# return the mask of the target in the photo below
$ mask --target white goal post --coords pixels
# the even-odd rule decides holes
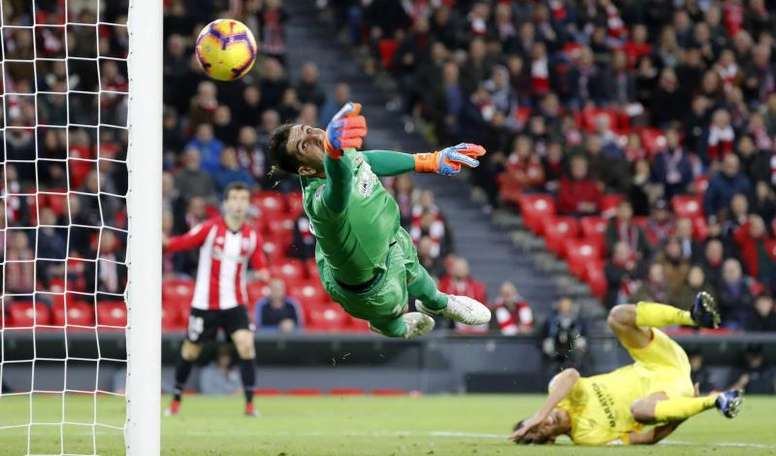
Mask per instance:
[[[127,249],[128,263],[127,303],[128,317],[127,342],[127,419],[125,431],[125,443],[128,456],[152,456],[160,454],[161,335],[161,303],[162,133],[163,2],[159,0],[130,0],[128,17],[129,49],[128,61],[129,95],[128,124],[129,128],[128,167],[129,176],[128,195],[129,232]]]

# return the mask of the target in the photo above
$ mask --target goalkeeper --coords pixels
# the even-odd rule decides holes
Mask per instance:
[[[400,225],[398,205],[385,189],[377,176],[393,176],[413,171],[452,175],[459,173],[462,167],[476,167],[480,163],[475,159],[486,152],[480,145],[462,144],[431,153],[411,154],[381,150],[357,152],[367,132],[366,121],[360,114],[360,104],[348,103],[331,119],[326,131],[301,124],[284,124],[271,133],[270,153],[276,167],[285,172],[299,175],[303,189],[303,204],[317,241],[316,260],[322,282],[328,294],[354,317],[369,321],[371,330],[386,336],[409,338],[425,334],[433,329],[434,321],[430,315],[439,315],[464,324],[481,325],[490,322],[490,312],[484,305],[471,298],[440,293],[428,273],[419,263],[411,238]],[[415,296],[418,312],[407,312],[408,295]]]

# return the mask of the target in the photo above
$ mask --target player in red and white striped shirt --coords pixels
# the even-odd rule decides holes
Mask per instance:
[[[171,253],[200,247],[200,252],[196,284],[188,325],[187,335],[182,345],[179,360],[175,370],[175,395],[168,413],[177,415],[180,405],[182,392],[190,374],[193,364],[199,356],[204,343],[215,339],[220,327],[227,333],[235,344],[240,361],[240,368],[246,401],[245,415],[256,416],[253,400],[253,390],[255,386],[255,352],[253,332],[245,305],[247,300],[246,281],[246,270],[249,261],[257,278],[266,280],[268,276],[265,257],[262,248],[262,239],[256,228],[246,222],[250,204],[250,192],[247,186],[238,182],[230,184],[225,190],[223,206],[224,216],[211,219],[194,227],[186,234],[164,240],[165,253]]]

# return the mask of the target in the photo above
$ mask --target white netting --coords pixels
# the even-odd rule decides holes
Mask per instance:
[[[126,337],[127,153],[127,0],[0,0],[0,44],[2,60],[0,194],[0,274],[2,278],[0,309],[0,448],[2,454],[112,454],[123,453],[125,420]]]

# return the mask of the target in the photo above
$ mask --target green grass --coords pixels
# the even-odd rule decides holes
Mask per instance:
[[[687,422],[665,442],[655,447],[582,448],[569,446],[567,441],[553,449],[542,447],[518,447],[506,441],[505,437],[514,421],[532,412],[541,402],[541,396],[469,395],[465,396],[385,397],[330,397],[308,398],[286,397],[256,398],[262,417],[257,419],[243,418],[241,397],[186,397],[178,417],[162,417],[162,451],[164,455],[188,456],[193,455],[344,456],[434,455],[439,456],[472,455],[480,456],[554,454],[579,455],[622,454],[699,455],[703,454],[734,455],[776,454],[776,434],[774,426],[776,398],[748,397],[742,415],[731,421],[724,419],[715,411],[709,411]],[[0,426],[27,423],[30,411],[29,397],[0,397]],[[31,451],[37,453],[60,453],[60,426],[37,426],[33,428]],[[59,422],[62,417],[62,397],[40,395],[33,399],[32,412],[36,422]],[[64,426],[64,452],[92,453],[92,431],[90,427]],[[19,455],[27,452],[27,428],[0,430],[0,455]],[[90,422],[95,407],[91,398],[81,396],[67,397],[64,414],[68,421]],[[96,407],[99,421],[121,426],[124,410],[122,398],[100,397]],[[123,439],[120,431],[98,428],[96,438],[98,453],[102,455],[123,455]]]

